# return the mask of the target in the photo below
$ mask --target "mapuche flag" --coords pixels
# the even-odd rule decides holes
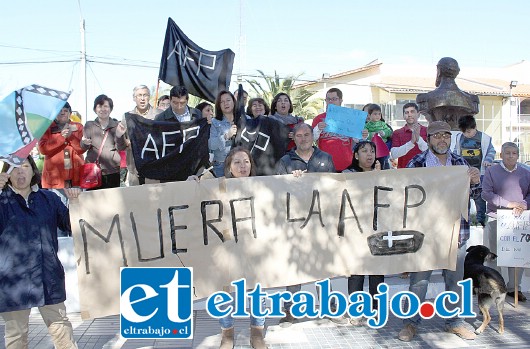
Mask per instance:
[[[14,166],[20,165],[27,157],[37,142],[42,136],[59,113],[65,104],[70,94],[65,92],[55,90],[37,85],[30,85],[13,92],[0,101],[0,160],[4,161]]]
[[[168,84],[175,86],[185,86],[191,94],[200,97],[209,101],[214,102],[218,92],[229,88],[235,54],[232,50],[226,49],[219,51],[209,51],[200,47],[190,40],[180,29],[170,17],[168,21],[158,78]]]
[[[197,173],[200,169],[209,167],[208,141],[210,133],[210,126],[205,118],[201,118],[188,122],[168,121],[158,121],[146,119],[136,114],[126,113],[125,116],[135,164],[138,172],[142,177],[164,181],[185,181],[189,176]]]

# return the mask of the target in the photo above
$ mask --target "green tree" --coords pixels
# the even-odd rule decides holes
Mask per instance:
[[[269,76],[260,70],[256,71],[260,74],[259,78],[265,82],[265,87],[262,83],[255,79],[245,81],[251,86],[253,94],[262,98],[270,105],[275,95],[281,92],[288,94],[290,96],[293,103],[293,113],[306,119],[313,119],[319,112],[323,103],[323,99],[310,99],[313,93],[303,88],[293,88],[301,74],[297,76],[288,76],[282,79],[275,70],[274,76]]]

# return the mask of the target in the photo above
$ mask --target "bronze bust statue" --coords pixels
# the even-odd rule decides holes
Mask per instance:
[[[437,65],[436,89],[430,92],[419,94],[416,99],[419,109],[426,117],[429,122],[434,121],[444,121],[450,124],[452,130],[458,130],[458,120],[461,116],[468,115],[476,115],[479,111],[479,100],[478,96],[460,90],[456,84],[455,79],[460,70],[457,61],[450,57],[445,57],[440,59]]]

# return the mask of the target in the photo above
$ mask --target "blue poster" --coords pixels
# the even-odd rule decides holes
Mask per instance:
[[[325,122],[327,125],[325,129],[326,132],[330,132],[354,138],[361,139],[362,137],[362,131],[365,127],[367,112],[355,109],[333,105],[329,104],[327,108]]]

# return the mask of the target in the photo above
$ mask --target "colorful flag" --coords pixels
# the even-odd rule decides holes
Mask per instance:
[[[180,29],[171,18],[168,18],[166,33],[159,71],[159,79],[173,86],[185,86],[190,94],[200,97],[209,101],[214,102],[218,92],[229,88],[235,54],[230,49],[226,49],[219,51],[209,51],[200,47],[190,40]]]
[[[0,102],[0,160],[15,166],[20,165],[27,157],[33,148],[56,117],[66,102],[70,94],[37,85],[30,85],[11,93]]]

